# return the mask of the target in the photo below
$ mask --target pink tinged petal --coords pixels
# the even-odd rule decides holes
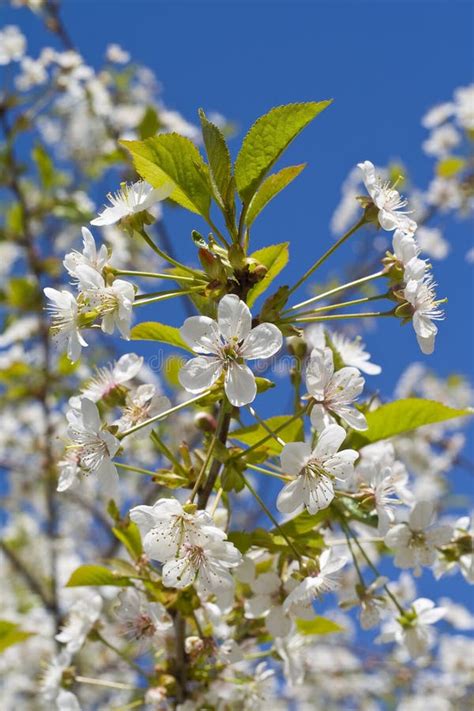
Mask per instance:
[[[279,351],[282,347],[283,337],[281,331],[274,324],[266,323],[262,323],[251,330],[250,334],[246,337],[240,351],[240,355],[244,358],[248,359],[265,358],[270,357]]]
[[[220,344],[219,329],[216,321],[206,316],[196,316],[186,319],[183,325],[180,329],[180,334],[185,342],[196,352],[202,354],[212,353],[217,355],[219,352]]]
[[[428,528],[433,518],[434,512],[434,506],[432,501],[421,501],[416,503],[409,516],[409,522],[410,528],[414,531],[422,531],[427,528]]]
[[[222,372],[222,364],[221,360],[213,357],[199,356],[188,361],[181,369],[178,376],[181,384],[188,392],[195,393],[201,392],[214,384],[220,376]]]
[[[238,342],[244,340],[249,334],[251,330],[252,317],[248,306],[235,295],[231,294],[223,297],[220,301],[218,307],[218,323],[220,332],[226,341],[234,340]]]
[[[81,403],[81,412],[83,427],[89,432],[98,433],[101,428],[101,422],[98,409],[95,403],[87,398],[82,398]]]
[[[162,570],[162,582],[167,587],[172,587],[180,589],[186,588],[193,583],[196,577],[196,570],[190,563],[187,557],[185,557],[180,559],[170,560],[165,563]]]
[[[351,428],[359,431],[363,431],[369,429],[365,415],[355,408],[348,405],[339,405],[334,407],[333,406],[333,411],[341,417]]]
[[[320,476],[316,479],[308,475],[301,477],[304,481],[303,488],[303,497],[305,506],[310,514],[315,514],[319,511],[328,507],[334,497],[334,489],[332,481],[328,477]]]
[[[284,611],[281,605],[272,607],[266,619],[265,623],[268,630],[273,637],[285,637],[291,630],[291,621]]]
[[[276,505],[278,510],[283,513],[291,513],[302,510],[303,506],[303,477],[299,477],[295,480],[286,485],[280,492],[277,498]]]
[[[254,375],[248,366],[234,362],[231,362],[225,376],[225,390],[227,397],[232,405],[239,407],[250,403],[255,399],[257,392],[257,388]]]
[[[313,453],[314,458],[324,461],[331,456],[336,453],[346,437],[346,432],[343,428],[336,424],[329,426],[323,430],[319,436],[316,446]]]
[[[309,444],[302,442],[293,442],[285,445],[280,456],[281,468],[284,473],[294,476],[298,475],[307,463],[311,453],[311,447]]]

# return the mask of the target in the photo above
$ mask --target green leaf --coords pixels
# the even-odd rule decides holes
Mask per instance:
[[[37,144],[32,150],[32,157],[36,164],[42,186],[47,190],[53,186],[55,175],[54,163],[44,148],[41,144]]]
[[[140,533],[138,527],[134,522],[130,521],[127,526],[121,527],[113,527],[112,530],[117,539],[121,541],[131,556],[136,559],[142,555],[143,551],[142,543]]]
[[[439,161],[436,166],[436,172],[438,176],[445,178],[450,178],[455,176],[459,173],[464,169],[466,165],[466,161],[464,158],[456,156],[449,156]]]
[[[220,205],[225,209],[228,203],[228,196],[229,188],[232,178],[232,171],[230,154],[224,136],[218,127],[207,119],[203,110],[199,110],[199,115],[201,123],[203,138],[209,163],[210,171],[210,177],[216,197]]]
[[[265,176],[292,141],[315,117],[329,105],[331,101],[297,103],[276,107],[256,121],[245,137],[235,164],[235,177],[238,192],[244,203],[248,204]]]
[[[470,408],[462,409],[455,409],[435,401],[418,398],[407,398],[383,405],[376,410],[366,413],[368,429],[362,432],[353,432],[349,438],[349,445],[354,448],[359,448],[367,444],[372,443],[412,431],[420,427],[445,421],[460,417],[474,414],[474,409]]]
[[[280,525],[280,529],[286,535],[291,538],[302,539],[319,524],[326,519],[330,517],[330,513],[326,508],[316,514],[310,514],[306,511],[304,511],[293,518]],[[273,529],[273,533],[277,533],[277,529]],[[316,535],[320,538],[319,534]]]
[[[142,141],[129,141],[123,140],[119,142],[132,154],[135,167],[140,176],[147,181],[154,187],[158,188],[170,182],[174,183],[175,187],[169,198],[194,213],[200,214],[206,219],[209,215],[211,194],[207,167],[195,145],[187,138],[175,133],[171,133],[151,137]]]
[[[292,166],[284,168],[278,172],[267,177],[263,182],[253,197],[250,203],[246,218],[246,223],[249,228],[258,215],[263,209],[274,197],[297,177],[302,171],[307,164],[299,164],[301,165]]]
[[[147,108],[137,128],[139,135],[141,139],[145,139],[155,135],[158,131],[161,125],[155,108],[151,105],[147,107]]]
[[[116,573],[103,566],[97,565],[82,565],[74,571],[67,582],[66,587],[84,586],[99,586],[106,585],[122,587],[133,585],[128,577]]]
[[[181,336],[178,328],[157,322],[143,322],[132,328],[130,335],[131,340],[145,340],[158,341],[164,343],[190,351],[190,347],[184,341]]]
[[[36,633],[22,630],[18,624],[5,620],[0,620],[0,652],[2,652],[9,647],[24,641]]]
[[[272,417],[264,421],[269,430],[274,431],[278,429],[278,437],[280,437],[285,441],[291,442],[296,441],[302,441],[303,437],[303,424],[300,418],[296,420],[290,415],[281,415]],[[268,436],[268,431],[262,424],[257,423],[250,426],[238,429],[233,431],[230,436],[238,441],[251,446]],[[268,450],[269,454],[277,455],[281,452],[282,447],[277,440],[272,437],[267,440],[263,446]],[[285,422],[289,423],[285,426]]]
[[[287,264],[289,259],[288,242],[278,244],[265,247],[251,254],[250,258],[255,260],[267,267],[267,272],[263,279],[259,282],[248,292],[247,302],[250,308],[260,295],[265,292],[276,277],[283,269]]]
[[[344,628],[335,622],[327,618],[321,616],[317,616],[310,620],[298,618],[295,621],[298,632],[304,635],[325,635],[340,632],[345,632]]]

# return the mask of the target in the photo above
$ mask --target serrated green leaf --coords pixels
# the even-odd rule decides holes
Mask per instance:
[[[228,202],[228,195],[229,187],[232,177],[232,171],[230,154],[224,136],[218,127],[207,119],[204,112],[200,109],[199,114],[201,123],[203,138],[209,163],[211,182],[213,186],[216,198],[221,206],[225,209]]]
[[[300,419],[296,420],[291,415],[280,415],[264,420],[266,427],[259,423],[232,431],[230,436],[238,441],[251,446],[268,436],[268,430],[273,432],[278,429],[278,436],[287,442],[300,441],[303,439],[303,424]],[[272,437],[267,440],[264,445],[270,455],[276,455],[281,452],[282,447],[277,440]],[[284,422],[289,422],[286,426]]]
[[[304,635],[328,635],[326,634],[345,632],[344,628],[335,622],[327,618],[321,616],[317,616],[310,620],[298,618],[295,621],[298,632]]]
[[[248,204],[267,173],[297,135],[322,111],[329,105],[331,101],[297,103],[277,107],[258,119],[250,129],[244,139],[235,164],[235,178],[238,192],[243,202]]]
[[[186,209],[207,218],[209,214],[211,191],[208,175],[208,169],[195,145],[187,138],[175,133],[171,133],[151,137],[142,141],[129,141],[123,140],[119,142],[131,153],[137,171],[141,177],[157,188],[161,187],[172,181],[175,187],[169,198]]]
[[[260,295],[265,292],[276,277],[283,269],[287,264],[289,259],[288,242],[267,246],[251,254],[250,258],[257,260],[260,263],[267,267],[267,272],[264,278],[259,282],[248,292],[247,302],[250,308]]]
[[[349,443],[352,448],[359,448],[367,444],[372,443],[409,432],[423,426],[451,420],[455,418],[474,414],[474,410],[470,408],[462,409],[455,409],[435,401],[418,398],[407,398],[383,405],[376,410],[366,413],[368,429],[362,432],[352,432],[349,438]]]
[[[36,633],[22,630],[18,624],[5,620],[0,620],[0,652],[2,652],[9,647],[24,641]]]
[[[112,530],[117,539],[121,541],[129,553],[134,558],[138,558],[142,555],[143,550],[140,532],[137,526],[134,522],[130,521],[127,526],[121,527],[113,527]]]
[[[84,586],[99,586],[106,585],[122,587],[133,585],[129,578],[114,572],[103,566],[97,565],[82,565],[74,571],[67,582],[66,587]]]
[[[131,340],[145,340],[158,341],[164,343],[190,351],[192,351],[182,338],[178,328],[157,322],[143,322],[132,328],[130,335]]]
[[[246,223],[249,228],[258,215],[264,208],[274,197],[297,177],[302,171],[307,164],[299,164],[301,165],[292,166],[284,168],[278,172],[267,177],[263,182],[253,197],[250,203],[246,218]]]

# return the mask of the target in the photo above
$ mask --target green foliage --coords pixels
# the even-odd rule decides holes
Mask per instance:
[[[170,196],[171,200],[194,213],[200,214],[207,219],[209,214],[211,191],[207,167],[195,145],[187,138],[174,133],[160,135],[140,141],[121,141],[122,145],[131,153],[137,172],[154,187],[159,188],[171,182],[175,185],[174,189]]]
[[[36,310],[41,304],[41,298],[38,292],[38,288],[35,280],[31,277],[12,277],[7,286],[7,298],[9,305],[16,308]]]
[[[327,618],[321,616],[317,616],[311,620],[307,620],[299,618],[295,620],[297,629],[300,634],[307,635],[325,635],[333,633],[344,632],[344,628],[335,622]]]
[[[331,103],[330,101],[298,103],[276,107],[256,121],[245,137],[235,164],[235,176],[238,193],[245,204],[249,203],[265,176],[292,141],[313,119]]]
[[[146,139],[155,135],[158,131],[161,125],[156,110],[153,106],[148,106],[138,126],[138,134],[142,140]]]
[[[137,559],[142,555],[143,549],[139,530],[136,524],[129,520],[126,525],[118,526],[112,528],[112,531],[115,536],[125,547],[131,556],[133,558]]]
[[[131,340],[145,340],[158,341],[164,343],[190,351],[192,351],[182,338],[178,328],[157,322],[143,322],[132,328],[130,336]]]
[[[251,201],[247,212],[246,221],[247,226],[250,227],[256,218],[264,208],[275,196],[295,179],[302,171],[307,164],[299,164],[301,165],[292,166],[284,168],[278,172],[267,177],[263,182],[253,197]]]
[[[449,156],[439,161],[436,166],[436,172],[438,176],[445,178],[449,178],[454,177],[464,170],[466,166],[466,160],[463,158],[455,156]]]
[[[55,184],[55,168],[52,160],[43,146],[38,143],[32,150],[32,157],[36,164],[38,171],[42,187],[48,191]]]
[[[232,213],[234,200],[233,199],[232,170],[230,154],[224,136],[218,127],[207,119],[204,112],[200,109],[199,114],[201,123],[203,138],[209,163],[209,175],[215,198],[221,208],[228,212]]]
[[[266,291],[277,275],[281,272],[288,262],[289,258],[288,242],[278,244],[271,245],[258,250],[250,255],[251,258],[262,264],[267,268],[267,272],[262,280],[255,285],[248,293],[247,302],[250,308],[259,296]]]
[[[107,585],[121,587],[131,586],[132,584],[129,578],[100,565],[82,565],[74,571],[67,582],[66,587],[87,586],[98,586]]]
[[[368,429],[362,432],[353,432],[349,437],[348,446],[355,448],[359,448],[367,444],[375,442],[412,431],[420,427],[450,420],[455,418],[474,414],[474,410],[470,408],[462,409],[455,409],[435,401],[418,398],[408,398],[383,405],[376,410],[366,413]]]
[[[9,647],[24,641],[35,634],[35,633],[22,630],[18,624],[5,620],[0,620],[0,652],[2,652]]]
[[[285,441],[302,441],[304,433],[301,419],[294,419],[289,415],[282,415],[269,418],[264,421],[267,428],[273,432],[278,429],[278,436]],[[250,426],[241,428],[233,431],[230,436],[238,441],[251,446],[268,436],[268,431],[261,423],[257,423]],[[265,443],[265,447],[270,455],[277,455],[281,452],[282,447],[275,438],[271,437]],[[289,424],[285,425],[286,421]]]

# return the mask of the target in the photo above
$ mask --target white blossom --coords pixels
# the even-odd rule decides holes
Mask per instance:
[[[107,60],[113,63],[118,64],[127,64],[130,60],[130,54],[126,51],[119,45],[115,43],[112,43],[107,46],[106,51],[106,56]]]
[[[23,57],[26,47],[26,41],[25,37],[20,31],[18,27],[14,25],[7,25],[0,32],[0,65],[7,65],[14,61],[18,61]]]
[[[166,396],[157,394],[155,385],[149,384],[142,384],[134,391],[128,393],[126,404],[124,408],[122,416],[115,422],[120,432],[124,431],[167,410],[171,407],[170,401]]]
[[[432,258],[441,260],[447,257],[450,250],[449,242],[444,238],[440,228],[431,228],[424,226],[420,226],[417,231],[416,235],[418,244],[422,251]]]
[[[309,604],[316,598],[324,593],[336,590],[340,585],[340,571],[345,565],[348,560],[344,557],[335,557],[331,549],[326,549],[321,555],[319,559],[319,572],[305,578],[287,597],[284,604],[284,609],[289,611],[296,604]]]
[[[380,636],[376,641],[381,642],[389,642],[394,641],[404,646],[412,658],[417,658],[424,655],[432,644],[433,636],[430,627],[444,617],[446,611],[441,607],[435,607],[434,602],[426,598],[419,598],[414,601],[408,614],[403,618],[398,618],[393,620],[385,625]]]
[[[149,602],[145,595],[137,590],[131,588],[121,592],[118,597],[118,605],[114,612],[119,624],[119,633],[129,640],[138,643],[140,653],[151,647],[155,648],[164,642],[173,627],[171,618],[161,603]]]
[[[248,306],[235,295],[225,295],[219,303],[217,321],[205,316],[188,317],[180,330],[183,339],[199,356],[188,361],[180,370],[179,378],[182,385],[188,392],[197,393],[204,391],[216,382],[220,376],[224,373],[224,388],[229,401],[235,406],[241,406],[254,401],[257,392],[255,378],[251,370],[245,363],[246,359],[268,358],[280,350],[282,343],[282,334],[274,324],[264,323],[252,328],[252,317]]]
[[[378,208],[378,221],[383,229],[389,231],[399,228],[412,233],[416,230],[416,222],[407,216],[409,215],[403,209],[407,204],[407,200],[401,197],[399,193],[388,181],[384,182],[376,173],[374,165],[368,160],[358,164],[362,172],[365,186],[376,207]]]
[[[435,563],[437,556],[437,548],[449,542],[452,535],[452,528],[448,526],[432,526],[432,521],[434,514],[433,502],[421,501],[416,503],[409,515],[408,522],[397,524],[390,529],[385,536],[385,542],[388,547],[394,549],[395,553],[394,564],[401,568],[414,568],[414,575],[421,575],[421,566],[431,566]]]
[[[83,249],[82,253],[75,250],[65,255],[63,263],[67,271],[75,280],[79,280],[77,268],[82,265],[87,265],[102,275],[103,268],[106,266],[109,256],[106,245],[102,245],[98,251],[93,236],[88,228],[82,226]]]
[[[449,154],[461,141],[461,136],[452,124],[445,124],[433,130],[429,138],[423,142],[422,146],[425,153],[437,157],[443,157]]]
[[[98,619],[102,609],[102,599],[100,595],[95,594],[80,599],[73,605],[68,614],[67,620],[55,638],[59,642],[64,645],[67,652],[73,655],[77,653],[82,647],[89,632],[94,624]]]
[[[444,312],[439,308],[440,301],[436,299],[435,284],[430,274],[429,276],[419,281],[414,279],[409,280],[404,290],[404,296],[413,309],[412,320],[418,343],[422,352],[428,355],[433,353],[435,338],[438,331],[434,321],[444,319]]]
[[[355,430],[364,430],[368,428],[365,416],[351,405],[362,391],[365,382],[357,368],[346,366],[335,372],[333,355],[330,348],[323,349],[314,349],[311,354],[306,369],[306,385],[309,393],[315,402],[311,411],[311,422],[316,429],[322,429],[324,425],[335,423],[334,415],[337,415]]]
[[[64,347],[67,343],[67,353],[70,360],[75,362],[79,358],[82,347],[86,347],[88,344],[82,336],[78,322],[79,311],[76,299],[73,295],[66,291],[59,291],[50,287],[46,287],[43,291],[51,303],[47,306],[52,318],[51,332],[53,341],[60,347]]]
[[[305,506],[309,513],[314,514],[323,509],[328,507],[334,497],[334,481],[347,482],[353,475],[353,465],[358,456],[357,452],[349,449],[338,451],[346,436],[346,431],[338,425],[332,424],[327,426],[319,435],[317,443],[313,451],[309,444],[301,442],[294,442],[286,444],[281,453],[281,468],[284,473],[295,477],[290,483],[286,484],[279,494],[277,500],[277,508],[282,512],[287,513],[300,512]]]
[[[106,226],[114,224],[125,218],[135,215],[141,212],[149,210],[153,205],[169,197],[174,189],[173,183],[167,183],[160,188],[154,188],[144,181],[138,181],[130,185],[124,184],[118,192],[114,193],[109,193],[107,197],[112,206],[106,207],[98,217],[91,221],[91,225],[102,226]]]
[[[144,358],[132,353],[128,353],[123,355],[115,362],[106,366],[97,368],[93,377],[87,381],[85,385],[81,390],[81,396],[86,398],[96,403],[107,396],[122,385],[136,377],[143,366]],[[75,409],[80,408],[80,397],[74,396],[69,401],[70,406]]]
[[[115,279],[111,285],[107,286],[102,275],[89,266],[82,264],[77,267],[76,272],[82,293],[91,309],[97,310],[102,318],[101,328],[104,333],[112,334],[116,326],[124,339],[129,339],[135,293],[133,285],[123,279]]]

